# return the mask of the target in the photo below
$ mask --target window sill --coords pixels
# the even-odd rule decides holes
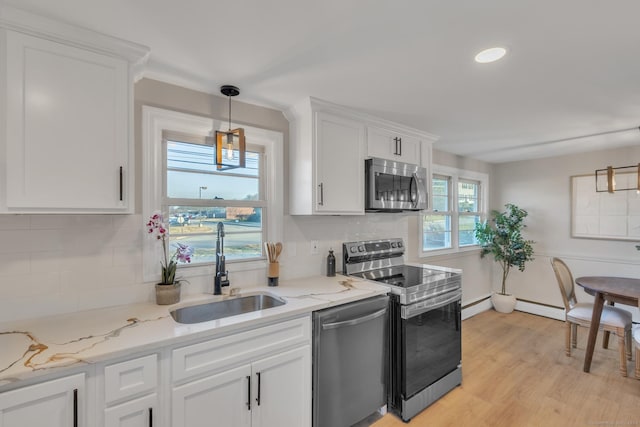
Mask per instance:
[[[467,246],[459,248],[452,248],[442,249],[427,251],[422,251],[418,254],[420,258],[426,258],[438,256],[443,255],[449,255],[454,254],[471,252],[478,251],[481,249],[479,245],[474,245],[470,246]]]
[[[215,263],[210,264],[194,265],[195,266],[185,265],[180,265],[178,268],[178,273],[180,277],[188,279],[190,277],[213,275],[215,274]],[[267,262],[263,259],[256,259],[258,260],[246,261],[228,261],[226,264],[227,269],[231,272],[236,272],[258,270],[267,268]]]

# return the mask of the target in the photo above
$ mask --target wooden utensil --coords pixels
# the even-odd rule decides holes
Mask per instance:
[[[283,246],[281,242],[277,242],[275,245],[275,260],[277,261],[283,249]]]
[[[266,256],[267,256],[269,262],[273,262],[274,260],[274,253],[273,244],[270,242],[265,242],[264,244]]]

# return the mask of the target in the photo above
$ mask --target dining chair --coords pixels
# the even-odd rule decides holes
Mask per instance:
[[[590,327],[594,305],[590,303],[578,303],[575,293],[574,281],[571,271],[561,259],[553,257],[551,262],[561,293],[565,308],[566,338],[566,355],[571,356],[571,347],[575,348],[577,343],[577,326]],[[620,362],[620,371],[623,376],[627,376],[627,360],[631,360],[631,334],[632,318],[631,313],[622,309],[608,305],[604,305],[598,330],[604,331],[603,348],[607,348],[609,333],[614,333],[618,338],[618,342]]]
[[[640,326],[634,328],[633,333],[633,339],[635,343],[635,378],[640,380]],[[637,305],[640,310],[640,298]]]

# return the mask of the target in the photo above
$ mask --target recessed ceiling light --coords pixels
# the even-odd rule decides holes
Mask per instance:
[[[478,53],[475,57],[475,61],[479,63],[488,63],[496,61],[502,58],[506,53],[506,49],[501,47],[495,47],[486,49]]]

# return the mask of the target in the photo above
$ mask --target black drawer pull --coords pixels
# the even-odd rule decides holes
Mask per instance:
[[[261,394],[261,374],[262,373],[258,372],[255,374],[257,375],[258,383],[258,388],[256,402],[257,400],[257,405],[260,406]]]
[[[78,389],[74,389],[73,392],[73,427],[78,427]]]
[[[246,401],[247,408],[250,412],[251,408],[251,376],[246,376],[247,382],[247,391],[248,389],[247,398],[247,403]]]

